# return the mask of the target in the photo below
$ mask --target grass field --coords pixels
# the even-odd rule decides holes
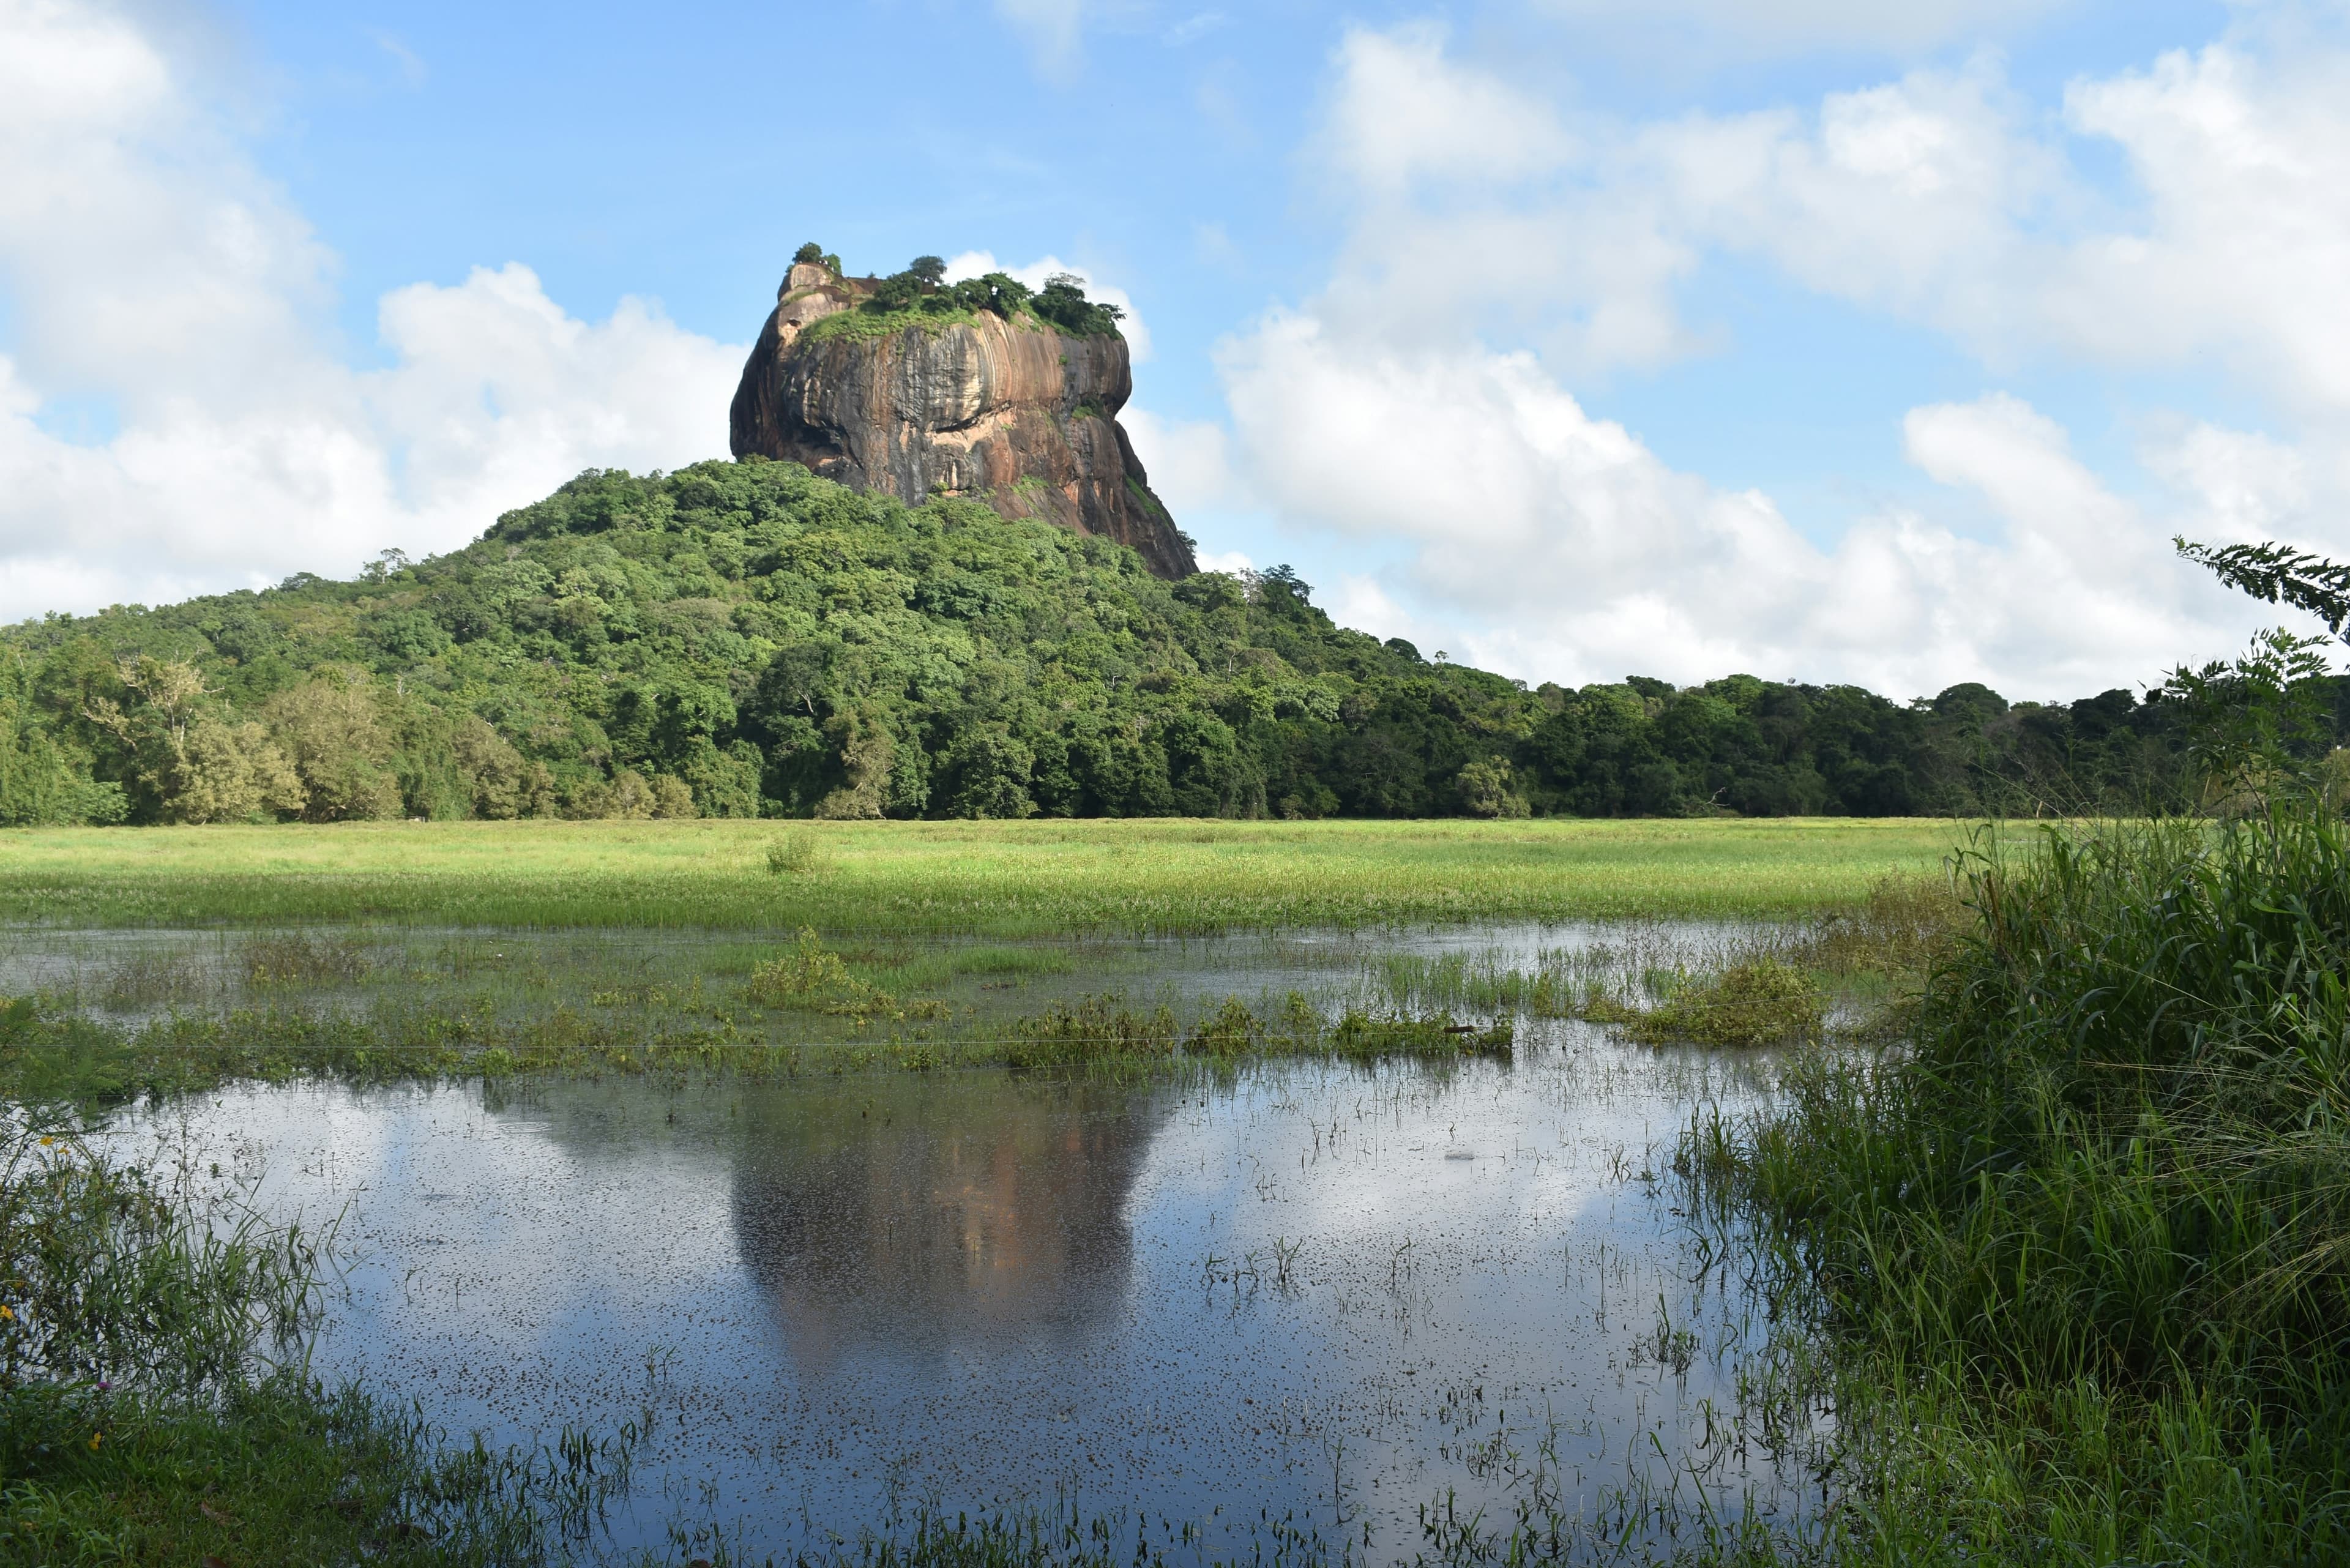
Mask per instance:
[[[18,831],[0,834],[0,921],[96,927],[356,921],[505,927],[691,927],[1022,935],[1080,930],[1180,931],[1518,919],[1782,916],[1853,905],[1887,874],[1931,870],[1967,833],[1944,819],[1698,819],[1636,821],[1246,823],[1153,820],[1003,823],[538,822]]]

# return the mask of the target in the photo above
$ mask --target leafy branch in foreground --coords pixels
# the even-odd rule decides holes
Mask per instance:
[[[2334,751],[2325,640],[2277,628],[2257,635],[2250,649],[2231,662],[2210,661],[2199,670],[2182,666],[2172,671],[2161,691],[2187,718],[2189,757],[2205,779],[2203,805],[2230,811],[2256,806],[2286,781],[2317,782],[2311,767]],[[2181,556],[2207,567],[2229,585],[2267,603],[2282,602],[2318,616],[2337,639],[2350,620],[2350,566],[2272,542],[2214,548],[2178,537],[2173,543]]]
[[[2217,547],[2203,545],[2175,536],[2174,545],[2181,556],[2208,568],[2228,585],[2267,603],[2282,603],[2318,616],[2334,636],[2341,637],[2350,618],[2350,566],[2272,542]]]

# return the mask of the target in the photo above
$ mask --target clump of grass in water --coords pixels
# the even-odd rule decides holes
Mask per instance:
[[[1833,1350],[1837,1440],[1831,1477],[1850,1501],[1823,1518],[1822,1556],[1905,1562],[2160,1561],[2183,1563],[2350,1561],[2350,827],[2312,801],[2236,824],[2156,823],[2049,833],[2026,861],[1976,855],[1960,877],[1970,920],[1904,1020],[1898,1048],[1874,1061],[1817,1058],[1794,1078],[1784,1106],[1731,1131],[1695,1130],[1690,1169],[1764,1219],[1783,1273]]]
[[[1137,1011],[1111,995],[1087,995],[1072,1003],[1055,1001],[1040,1013],[1018,1021],[993,1054],[1002,1064],[1025,1069],[1081,1065],[1104,1059],[1170,1060],[1182,1038],[1172,1010],[1163,1004],[1146,1012]]]
[[[1358,1060],[1402,1056],[1438,1060],[1510,1055],[1514,1033],[1506,1022],[1485,1027],[1455,1023],[1448,1012],[1422,1018],[1349,1010],[1334,1023],[1326,1020],[1302,994],[1291,992],[1275,1007],[1262,1012],[1232,996],[1184,1032],[1167,1005],[1139,1012],[1112,996],[1088,996],[1073,1004],[1058,1002],[1016,1025],[997,1059],[1011,1066],[1033,1067],[1125,1060],[1190,1060],[1227,1063],[1251,1057],[1317,1055]]]
[[[156,1004],[200,1000],[208,994],[211,989],[200,966],[188,955],[138,953],[124,956],[109,966],[101,995],[105,1007],[126,1010]]]
[[[1783,948],[1782,956],[1806,968],[1841,981],[1921,981],[1937,961],[1948,954],[1969,926],[1970,913],[1948,875],[1881,877],[1872,885],[1866,898],[1857,908],[1822,917],[1800,938]]]
[[[1581,955],[1560,950],[1544,950],[1530,973],[1506,964],[1497,953],[1389,954],[1377,961],[1376,979],[1398,1008],[1455,1006],[1483,1013],[1522,1012],[1534,1017],[1569,1017],[1575,1009],[1577,990],[1574,978]]]
[[[802,928],[795,948],[778,958],[755,965],[744,992],[751,999],[766,1006],[809,1011],[862,1019],[883,1018],[899,1022],[913,1018],[945,1016],[944,1004],[920,1000],[901,1006],[894,996],[853,974],[840,954],[824,947],[813,929]]]
[[[129,1394],[210,1397],[260,1368],[268,1347],[282,1352],[300,1341],[316,1318],[315,1243],[297,1231],[270,1231],[249,1218],[214,1214],[185,1192],[161,1188],[143,1172],[112,1166],[62,1132],[44,1130],[22,1116],[11,1118],[0,1147],[0,1392],[103,1384]]]
[[[366,946],[354,937],[289,933],[249,938],[242,952],[246,981],[254,987],[328,982],[355,982],[366,977],[372,966]]]
[[[1582,1014],[1594,1022],[1619,1024],[1629,1037],[1649,1044],[1681,1042],[1728,1047],[1751,1047],[1820,1037],[1825,1020],[1825,995],[1804,971],[1776,958],[1761,957],[1733,964],[1716,976],[1688,981],[1674,989],[1662,1003],[1650,1008],[1636,1008],[1596,988],[1586,1002]]]
[[[1501,951],[1384,955],[1371,963],[1369,978],[1397,1008],[1411,1013],[1454,1006],[1475,1013],[1580,1018],[1627,1026],[1637,1037],[1751,1045],[1820,1033],[1830,1001],[1866,1004],[1855,1026],[1875,1012],[1898,1012],[1950,942],[1964,914],[1946,877],[1880,877],[1858,906],[1811,920],[1694,937],[1642,922],[1586,946],[1540,949],[1528,968]]]

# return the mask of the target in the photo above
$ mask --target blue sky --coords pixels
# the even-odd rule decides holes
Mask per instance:
[[[1,3],[0,243],[0,614],[16,616],[349,569],[378,548],[449,549],[583,465],[666,466],[724,452],[726,395],[792,248],[816,237],[858,269],[892,270],[921,252],[1066,264],[1128,299],[1149,334],[1129,424],[1161,490],[1212,561],[1296,566],[1342,618],[1535,680],[1725,674],[1862,680],[1904,696],[1976,678],[2022,695],[2074,695],[2230,650],[2258,618],[2168,558],[2168,535],[2284,536],[2343,551],[2338,425],[2350,416],[2331,296],[2350,242],[2350,35],[2338,5],[2072,0],[1653,0],[1219,6],[1134,0],[892,0],[826,8]]]

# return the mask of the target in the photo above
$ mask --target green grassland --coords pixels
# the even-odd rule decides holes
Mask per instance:
[[[1792,916],[1856,905],[1880,878],[1935,868],[1966,834],[1943,819],[1771,819],[1269,822],[1145,820],[978,822],[525,821],[16,831],[0,836],[0,921],[85,927],[366,921],[442,926],[653,927],[1035,935],[1082,931],[1176,932],[1461,921],[1659,916],[1741,918]]]

